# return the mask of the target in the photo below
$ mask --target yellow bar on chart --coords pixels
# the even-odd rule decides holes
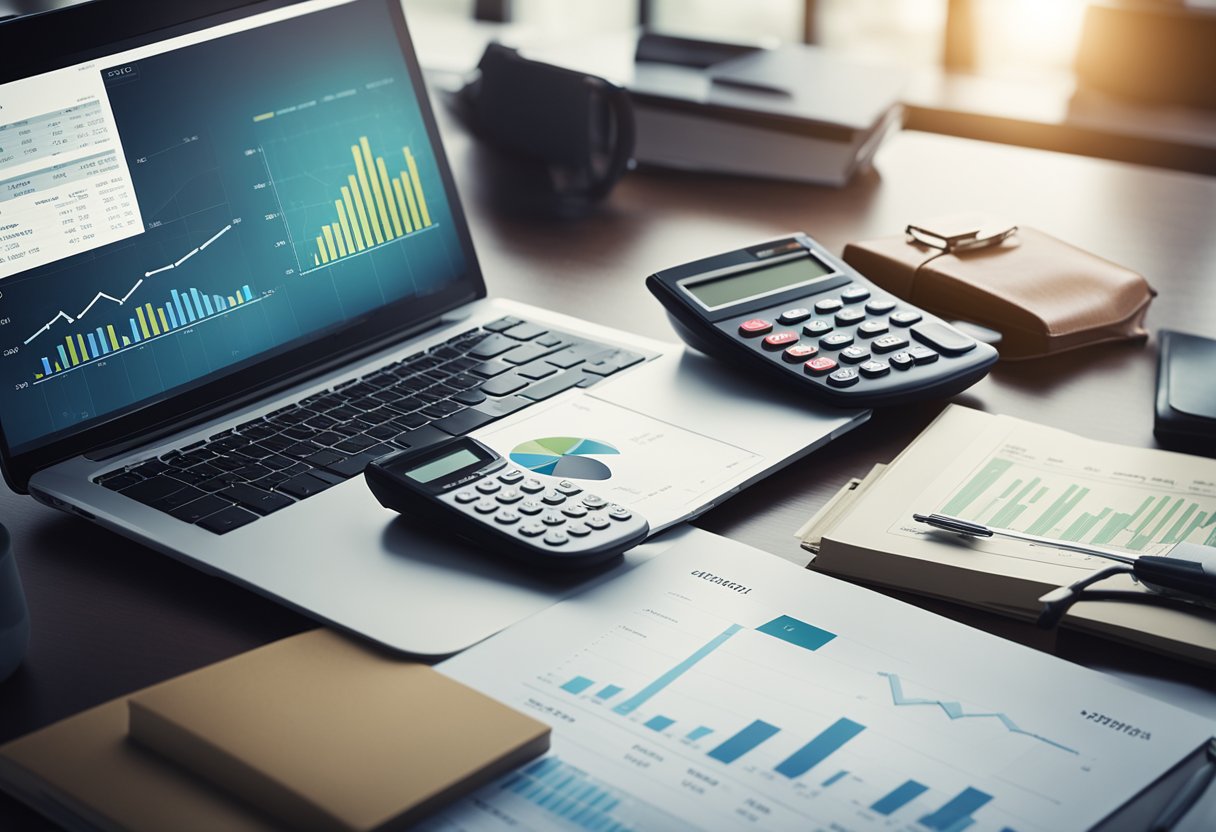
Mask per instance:
[[[123,337],[122,335],[122,340],[123,346],[129,346],[131,343],[130,339],[128,336],[124,335]]]
[[[72,337],[70,335],[65,339],[70,360],[72,366],[76,366],[79,362],[74,342]]]
[[[383,157],[376,157],[376,170],[387,202],[396,238],[403,235],[401,220],[393,196]]]
[[[59,362],[55,362],[54,365],[55,372],[61,372],[62,370],[61,366],[60,366]]]
[[[355,176],[349,175],[348,179],[353,197],[358,219],[360,220],[364,245],[369,248],[374,245],[366,210],[360,195],[360,190],[357,184]]]
[[[232,307],[236,305],[236,301],[234,297],[232,296],[228,296],[227,300],[228,300],[229,307]]]
[[[356,248],[352,238],[351,229],[348,220],[345,205],[343,200],[336,200],[335,205],[347,250],[351,253],[355,252]],[[359,245],[359,251],[363,247]],[[343,188],[344,193],[347,189]]]
[[[314,265],[320,266],[320,261],[318,255],[314,254]]]
[[[152,331],[153,335],[159,335],[160,331],[157,324],[155,315],[150,303],[146,303],[145,308],[147,313],[148,323]]]
[[[158,307],[157,310],[162,332],[169,332],[169,327],[163,307]]]
[[[243,304],[245,301],[242,292],[237,292],[235,296],[236,301],[237,305]]]
[[[405,147],[404,153],[417,196],[420,211],[422,215],[423,226],[431,226],[431,221],[428,209],[420,182],[416,161],[408,147]]]
[[[116,333],[114,329],[113,325],[107,325],[107,334],[109,338],[112,349],[117,350],[120,348]]]
[[[338,223],[334,222],[330,226],[340,258],[341,257],[346,257],[348,252],[342,236],[340,227]]]
[[[416,201],[412,186],[409,181],[407,173],[403,172],[400,175],[403,188],[414,222],[416,228],[422,228]]]
[[[42,379],[44,374],[40,373],[35,373],[35,379]]]
[[[145,339],[151,337],[145,317],[143,308],[137,306],[135,309],[139,323],[141,332],[141,336]]]
[[[75,337],[78,339],[79,347],[79,352],[82,363],[91,359],[86,348],[84,339],[82,335],[79,334]]]
[[[365,212],[369,220],[374,239],[377,244],[383,243],[385,239],[382,233],[371,188],[368,183],[368,177],[359,147],[352,145],[351,150],[355,161],[358,178],[365,208]]]
[[[383,194],[378,180],[367,137],[360,137],[360,144],[367,171],[367,175],[371,180],[383,231],[386,240],[392,239],[391,228]]]
[[[337,252],[335,248],[330,226],[323,226],[322,230],[324,237],[327,251],[331,260],[337,260]]]
[[[328,263],[329,259],[325,247],[323,238],[320,236],[316,236],[316,241],[321,262],[324,263]]]
[[[406,232],[409,233],[414,230],[409,218],[409,214],[405,202],[401,183],[398,179],[394,178],[392,184],[396,202],[400,212]]]

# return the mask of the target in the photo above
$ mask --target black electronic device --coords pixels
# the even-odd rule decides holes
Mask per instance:
[[[1212,369],[1216,364],[1216,340],[1195,335],[1163,329],[1159,333],[1159,356],[1154,427],[1154,434],[1161,446],[1176,450],[1216,457],[1216,383],[1213,379]]]
[[[466,435],[435,446],[390,454],[371,463],[365,470],[365,479],[379,503],[434,528],[447,527],[456,535],[485,547],[491,555],[504,555],[534,565],[565,567],[586,567],[606,562],[643,541],[649,533],[649,523],[631,510],[590,493],[572,481],[539,476],[513,465],[485,445]]]
[[[957,393],[981,379],[998,357],[995,348],[976,340],[929,313],[880,289],[805,233],[800,233],[660,271],[648,277],[646,286],[663,303],[678,333],[690,346],[716,357],[797,385],[816,400],[840,406],[885,406]]]

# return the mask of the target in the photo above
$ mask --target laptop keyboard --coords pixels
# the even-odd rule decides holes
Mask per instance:
[[[430,349],[386,365],[361,378],[350,380],[200,441],[95,477],[94,482],[215,534],[227,533],[360,474],[371,460],[396,450],[432,444],[470,431],[571,388],[589,386],[621,370],[654,357],[552,330],[514,317],[506,317],[458,335]]]

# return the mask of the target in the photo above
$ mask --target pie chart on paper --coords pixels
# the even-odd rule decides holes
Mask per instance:
[[[518,445],[511,451],[510,458],[513,462],[536,473],[571,479],[606,480],[612,476],[611,469],[604,463],[591,457],[597,455],[613,455],[621,453],[615,446],[597,440],[575,437],[546,437],[528,441]]]

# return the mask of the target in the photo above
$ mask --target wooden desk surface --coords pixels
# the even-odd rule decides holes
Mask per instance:
[[[910,132],[898,135],[881,151],[875,168],[843,190],[658,171],[636,171],[620,184],[603,209],[581,220],[545,221],[492,209],[484,154],[461,131],[448,130],[448,147],[491,292],[644,334],[675,340],[660,308],[644,288],[643,278],[658,268],[793,230],[805,230],[838,253],[849,240],[898,233],[910,219],[972,209],[989,211],[1050,233],[1144,273],[1160,292],[1148,316],[1151,328],[1167,326],[1216,337],[1216,178]],[[0,742],[104,701],[311,626],[311,621],[226,582],[204,575],[116,536],[0,489],[0,519],[10,528],[31,611],[33,636],[25,666],[0,687]],[[955,400],[986,410],[1032,419],[1102,439],[1150,447],[1156,352],[1153,342],[1091,349],[1056,359],[1003,367]],[[941,402],[877,414],[867,425],[705,515],[698,524],[776,554],[795,552],[794,528],[850,477],[894,456],[940,410]],[[1076,637],[1063,637],[1057,649],[1065,656],[1123,665],[1216,688],[1216,681],[1185,666]],[[37,825],[34,816],[7,799],[0,800],[0,826]],[[1004,622],[951,610],[998,632],[1007,631]]]

